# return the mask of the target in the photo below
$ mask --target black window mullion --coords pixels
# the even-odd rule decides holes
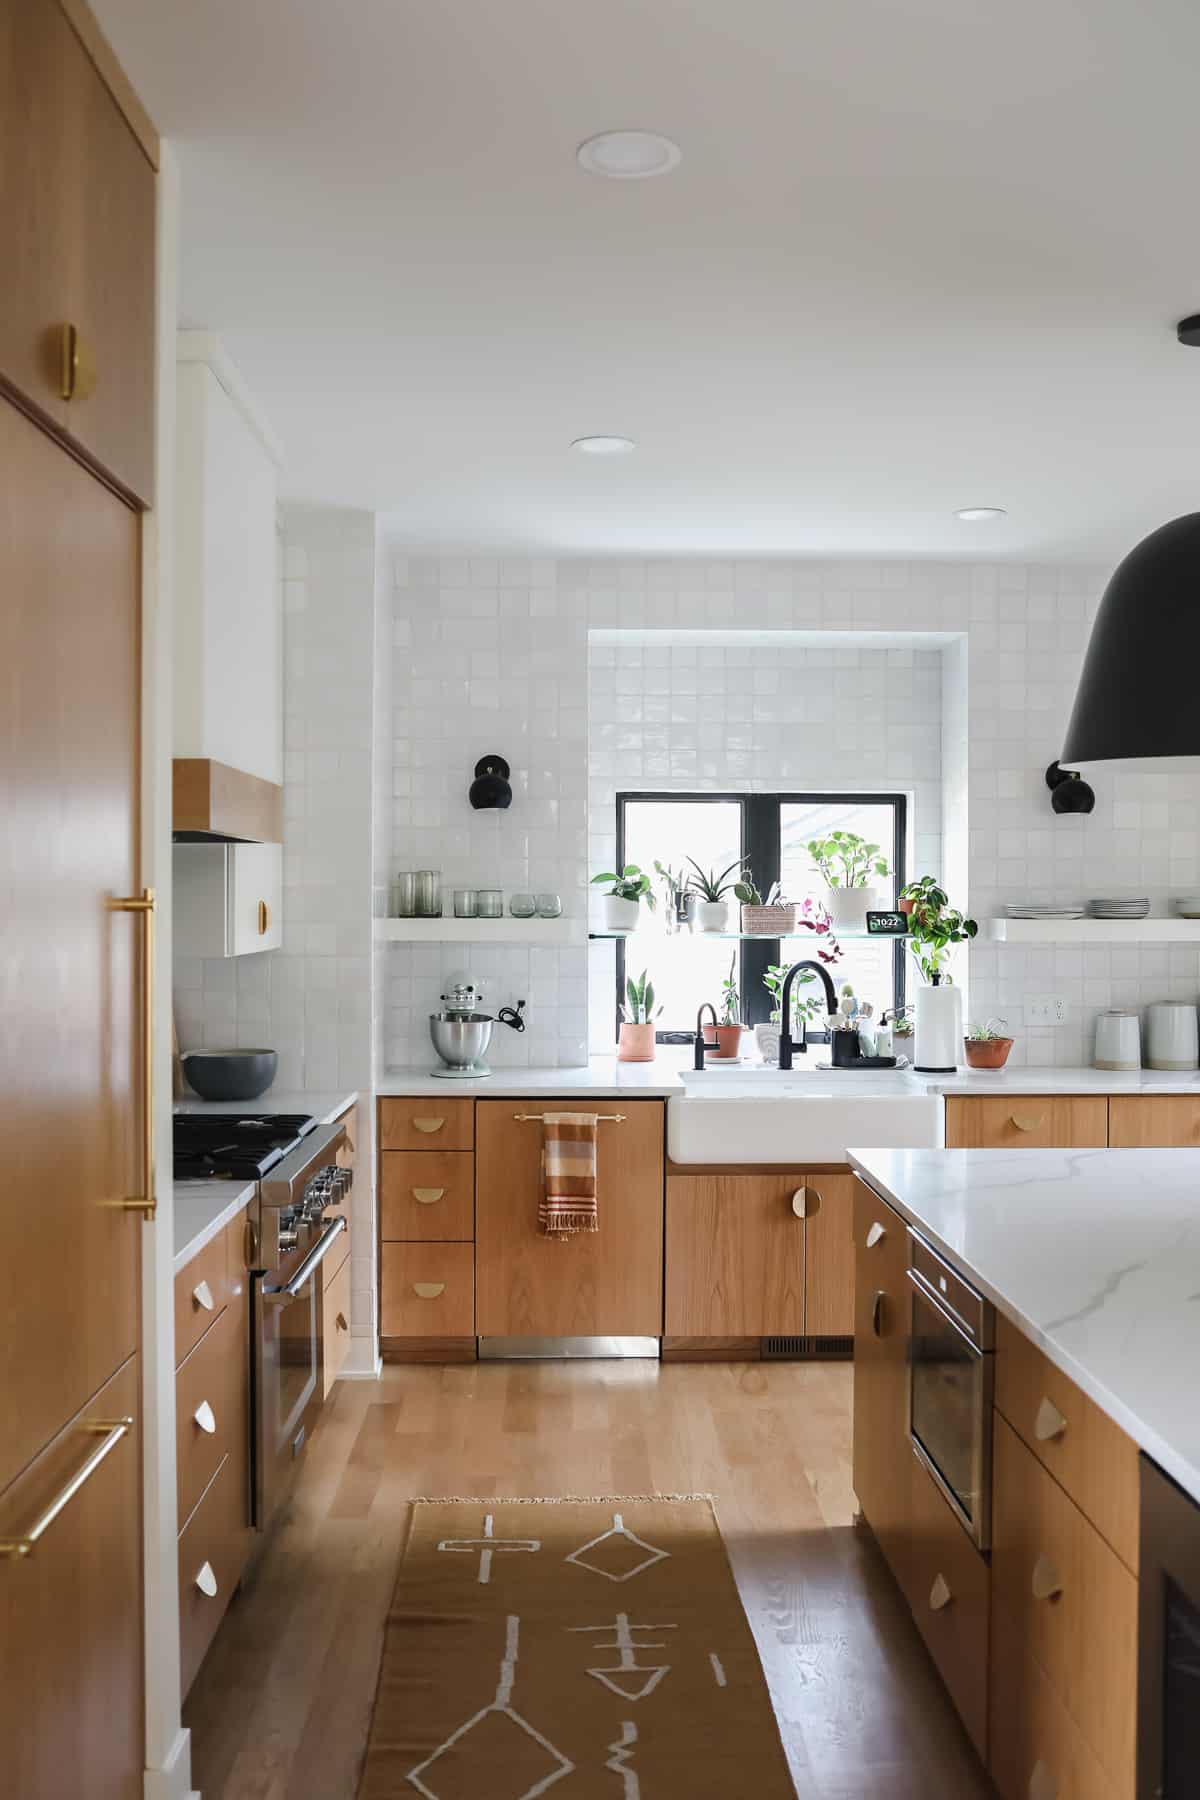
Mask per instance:
[[[779,802],[774,796],[754,794],[746,797],[744,809],[745,827],[745,853],[755,884],[764,898],[781,875],[781,835]],[[744,939],[742,946],[742,997],[743,1023],[749,1026],[770,1021],[771,1001],[763,982],[768,968],[782,961],[782,944],[779,938]]]

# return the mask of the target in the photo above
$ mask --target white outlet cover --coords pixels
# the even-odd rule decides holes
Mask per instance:
[[[1024,1007],[1024,1021],[1027,1026],[1054,1026],[1063,1024],[1067,1021],[1069,1009],[1068,1004],[1062,997],[1050,995],[1027,997]]]

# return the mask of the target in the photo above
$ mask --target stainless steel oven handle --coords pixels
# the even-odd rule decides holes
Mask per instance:
[[[264,1299],[278,1305],[286,1304],[295,1299],[332,1248],[335,1238],[348,1227],[345,1217],[341,1216],[330,1222],[288,1283],[277,1288],[264,1286],[262,1291]]]
[[[960,1315],[910,1266],[907,1272],[908,1279],[915,1292],[932,1307],[952,1330],[968,1345],[974,1356],[981,1357],[984,1353],[978,1341],[966,1326]]]

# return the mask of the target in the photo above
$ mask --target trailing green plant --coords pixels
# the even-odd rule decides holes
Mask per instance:
[[[798,1025],[802,1019],[807,1025],[825,1017],[825,1002],[823,989],[817,994],[806,994],[802,989],[818,980],[812,971],[801,971],[792,985],[792,1025]],[[771,999],[770,1023],[782,1024],[782,990],[789,965],[770,965],[763,976],[763,985]]]
[[[655,1008],[655,989],[644,969],[639,979],[629,978],[626,982],[626,1001],[622,1009],[629,1024],[647,1024],[662,1014],[663,1009],[661,1005]]]
[[[729,878],[744,867],[744,858],[738,858],[718,875],[715,871],[705,871],[690,856],[687,859],[695,873],[689,877],[688,884],[689,891],[696,893],[703,903],[719,904],[728,893],[736,891],[737,884]]]
[[[740,992],[736,973],[737,955],[736,949],[731,958],[730,968],[721,985],[721,1024],[731,1026],[740,1024]]]
[[[635,902],[644,902],[649,910],[653,911],[657,904],[650,877],[638,865],[630,863],[620,873],[608,872],[598,873],[592,877],[592,884],[609,884],[608,896]]]
[[[894,1036],[901,1037],[907,1037],[912,1035],[914,1031],[914,1019],[909,1009],[902,1009],[893,1014],[891,1022]]]
[[[1010,1037],[1007,1020],[997,1017],[991,1017],[982,1025],[973,1024],[969,1026],[966,1035],[972,1042],[988,1042]]]
[[[858,834],[842,831],[833,831],[824,837],[810,840],[806,846],[814,866],[830,888],[857,888],[867,886],[871,877],[886,877],[890,871],[890,866],[879,845],[866,840]]]
[[[909,917],[908,943],[923,978],[934,986],[950,980],[946,968],[952,946],[973,940],[978,932],[977,922],[949,905],[947,894],[933,876],[924,876],[906,886],[901,896],[915,901]]]

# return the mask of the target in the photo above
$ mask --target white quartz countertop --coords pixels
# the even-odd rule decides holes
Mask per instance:
[[[1034,1068],[1017,1067],[998,1071],[974,1071],[964,1068],[951,1075],[916,1076],[928,1085],[928,1090],[946,1095],[1093,1095],[1124,1094],[1200,1094],[1200,1072],[1167,1073],[1146,1069],[1130,1072],[1112,1072],[1088,1067]]]
[[[874,1151],[850,1150],[851,1162],[875,1188],[1198,1502],[1200,1498],[1200,1409],[1195,1373],[1200,1364],[1200,1151],[1161,1149]]]
[[[674,1062],[660,1057],[649,1063],[618,1063],[614,1057],[593,1059],[587,1066],[560,1068],[496,1068],[490,1076],[470,1079],[434,1077],[428,1065],[389,1069],[376,1082],[378,1095],[437,1095],[444,1099],[476,1096],[484,1098],[529,1095],[568,1095],[585,1094],[597,1098],[640,1097],[668,1097],[684,1093]]]
[[[312,1115],[320,1123],[329,1123],[342,1115],[358,1098],[357,1092],[277,1090],[269,1089],[265,1094],[252,1101],[207,1101],[191,1094],[176,1102],[173,1109],[176,1114],[254,1116],[261,1114]]]
[[[177,1275],[226,1225],[248,1206],[255,1196],[257,1182],[214,1181],[176,1181],[173,1185],[174,1245],[174,1271]]]

